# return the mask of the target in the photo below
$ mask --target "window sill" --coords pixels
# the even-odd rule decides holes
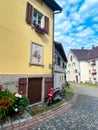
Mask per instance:
[[[42,34],[45,34],[45,32],[44,28],[39,27],[41,26],[35,25],[33,23],[32,28],[33,28],[38,32]]]

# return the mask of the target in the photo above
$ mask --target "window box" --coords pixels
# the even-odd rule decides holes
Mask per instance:
[[[35,30],[41,33],[45,33],[45,29],[41,27],[39,27],[41,26],[37,24],[33,24],[35,29],[37,29]]]
[[[94,62],[90,64],[93,66],[97,64]]]
[[[92,75],[96,75],[98,73],[96,72],[92,72]]]

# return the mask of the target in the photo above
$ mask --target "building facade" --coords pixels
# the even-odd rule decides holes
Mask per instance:
[[[68,57],[67,71],[66,76],[67,74],[67,79],[68,81],[81,82],[87,82],[98,83],[98,46],[96,47],[91,48],[93,49],[88,50],[81,48],[83,49],[71,49]]]
[[[54,44],[54,88],[62,88],[62,86],[65,82],[66,73],[65,68],[66,70],[65,66],[66,68],[67,60],[66,55],[64,51],[63,47],[61,43],[55,41]]]
[[[13,92],[20,92],[26,95],[30,99],[30,103],[36,103],[44,100],[44,99],[46,88],[49,84],[52,85],[52,68],[48,66],[53,64],[52,63],[52,55],[53,32],[54,16],[54,12],[56,11],[60,11],[62,10],[60,6],[53,0],[51,2],[51,3],[47,0],[21,0],[23,1],[10,0],[10,2],[7,0],[3,0],[5,1],[1,1],[0,6],[1,9],[0,14],[0,65],[0,86],[1,84],[4,88],[6,87],[12,91]]]

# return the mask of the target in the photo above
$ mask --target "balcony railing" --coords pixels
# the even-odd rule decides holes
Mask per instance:
[[[54,71],[61,72],[63,72],[64,74],[65,70],[65,69],[55,64],[54,67]]]

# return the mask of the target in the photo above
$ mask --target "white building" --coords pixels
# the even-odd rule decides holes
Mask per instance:
[[[67,81],[82,82],[88,82],[97,83],[98,81],[98,46],[96,47],[92,46],[94,47],[90,50],[87,50],[83,48],[81,49],[71,49],[68,57],[67,69],[66,76],[67,77]]]
[[[54,70],[53,68],[54,74],[54,88],[59,88],[63,86],[61,85],[65,83],[65,69],[67,62],[66,54],[65,54],[62,44],[58,42],[54,42],[54,68],[53,66]]]

